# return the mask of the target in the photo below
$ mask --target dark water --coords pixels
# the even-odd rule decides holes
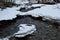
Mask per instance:
[[[37,20],[30,17],[24,17],[26,18],[18,19],[19,20],[15,23],[20,24],[25,24],[26,22],[26,24],[30,23],[36,25],[37,31],[32,34],[33,35],[35,35],[30,37],[31,38],[27,37],[29,38],[26,37],[21,39],[21,38],[16,39],[18,40],[58,40],[56,39],[60,40],[56,37],[58,37],[57,34],[58,36],[57,32],[59,32],[54,28],[52,27],[55,27],[50,24],[48,24],[40,20]],[[26,39],[26,38],[27,38],[28,39]]]
[[[15,26],[16,27],[20,24],[32,24],[36,25],[37,31],[32,34],[34,36],[29,37],[21,38],[23,39],[19,38],[15,39],[13,38],[10,40],[60,40],[60,33],[59,35],[60,31],[60,30],[58,30],[53,27],[56,27],[52,25],[42,21],[37,19],[35,19],[31,17],[27,17],[29,16],[21,18],[16,19],[15,23],[13,24],[15,25],[10,25],[12,26],[5,30],[8,30],[13,27]],[[16,32],[18,30],[13,30],[14,31]],[[12,30],[10,30],[9,32],[12,32]],[[15,28],[14,27],[14,29],[15,29]],[[18,29],[18,28],[17,27],[17,29]],[[13,33],[14,33],[15,32],[13,32]]]

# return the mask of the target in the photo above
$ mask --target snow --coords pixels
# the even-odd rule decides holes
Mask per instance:
[[[26,14],[31,15],[35,17],[39,17],[39,16],[52,18],[53,19],[60,19],[60,9],[56,8],[55,7],[59,4],[55,5],[47,5],[43,6],[40,8],[35,9],[24,13],[22,14],[25,15]],[[60,8],[60,5],[59,6]],[[21,15],[21,14],[20,13],[20,15]]]
[[[15,0],[16,5],[17,4],[20,4],[29,3],[28,0]]]
[[[60,18],[59,14],[60,16],[60,9],[54,9],[54,6],[50,5],[45,6],[47,7],[42,7],[40,11],[43,15],[44,13],[44,16],[47,16],[53,19],[59,19]],[[42,13],[42,11],[43,11],[43,12]]]
[[[17,7],[8,8],[3,10],[2,12],[0,8],[0,20],[10,20],[8,19],[12,20],[14,17],[15,19],[17,14],[22,15],[31,15],[35,17],[37,17],[41,16],[47,19],[51,18],[54,19],[60,19],[60,2],[59,4],[51,5],[47,5],[43,4],[39,5],[41,4],[35,4],[31,5],[34,7],[41,6],[43,7],[39,8],[26,12],[21,12],[17,11],[20,7],[21,9],[21,6]],[[36,31],[35,25],[27,26],[27,24],[20,24],[18,27],[21,29],[16,33],[12,36],[16,35],[14,36],[16,37],[23,37],[29,34],[31,34],[35,31]],[[10,40],[8,38],[12,37],[11,36],[1,39],[0,40]],[[45,6],[42,6],[43,5]],[[21,26],[23,27],[20,27]]]
[[[57,4],[59,8],[60,10],[60,4]]]
[[[4,11],[0,11],[0,20],[6,20],[11,19],[12,21],[12,18],[16,18],[16,15],[19,13],[16,9],[16,7],[11,7],[13,8],[9,8],[2,10]]]
[[[47,5],[43,7],[38,11],[42,14],[44,15],[42,16],[46,16],[54,19],[59,18],[60,18],[59,14],[60,16],[60,10],[58,9],[54,9],[52,5]]]
[[[31,15],[35,17],[37,17],[41,16],[45,18],[46,18],[50,19],[48,18],[56,19],[60,19],[60,3],[53,5],[40,4],[33,4],[32,6],[34,7],[41,6],[41,8],[37,8],[33,10],[26,12],[21,12],[16,10],[19,10],[22,6],[15,7],[15,6],[11,8],[4,9],[2,12],[0,9],[0,20],[10,20],[8,19],[12,20],[14,17],[15,19],[17,14],[22,15]],[[28,6],[29,9],[31,6]]]
[[[28,24],[21,24],[18,26],[20,29],[16,34],[15,32],[15,37],[25,37],[27,35],[31,34],[35,31],[36,31],[35,25],[32,25],[28,26]]]
[[[46,5],[44,4],[33,4],[32,7],[36,7]]]
[[[55,5],[56,10],[57,9],[60,9],[60,3],[59,3]]]
[[[39,17],[39,13],[38,15],[39,11],[38,13],[39,9],[38,11],[36,9],[31,11],[25,12],[21,12],[21,14],[19,12],[19,15],[27,15],[31,15],[35,17]],[[46,4],[34,4],[31,6],[27,6],[27,8],[36,7],[40,6],[44,6]],[[22,6],[21,5],[21,7],[22,7]],[[42,14],[41,13],[41,15],[42,15]]]

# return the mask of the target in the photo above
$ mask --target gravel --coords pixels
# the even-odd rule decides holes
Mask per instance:
[[[15,23],[18,24],[22,24],[26,23],[29,24],[27,23],[35,24],[37,29],[37,31],[32,34],[33,36],[28,37],[30,36],[28,36],[24,38],[20,39],[22,38],[16,38],[19,40],[60,40],[60,31],[59,33],[60,30],[55,28],[55,26],[50,24],[47,24],[47,23],[40,20],[34,19],[33,19],[30,17],[24,17],[26,18],[18,19],[19,20]],[[16,40],[16,39],[15,38],[15,40]]]

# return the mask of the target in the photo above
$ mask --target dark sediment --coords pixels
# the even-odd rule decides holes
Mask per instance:
[[[45,22],[41,20],[42,18],[43,17],[36,18],[29,15],[30,16],[25,16],[27,15],[23,16],[23,18],[22,19],[18,19],[16,23],[17,24],[26,24],[30,23],[36,25],[37,31],[32,34],[34,36],[27,36],[23,38],[15,38],[15,40],[60,40],[59,36],[60,38],[60,36],[59,32],[60,34],[59,30],[60,30],[58,26],[54,24],[50,24],[52,23],[50,22],[47,23],[45,20]]]
[[[0,38],[2,38],[13,35],[15,33],[20,29],[17,27],[19,25],[15,25],[16,20],[12,19],[14,20],[4,20],[0,21]]]
[[[59,30],[59,28],[56,28],[56,26],[54,26],[55,24],[54,25],[50,23],[49,24],[40,20],[39,18],[38,19],[34,18],[33,17],[31,18],[31,17],[26,17],[20,20],[21,23],[31,23],[36,25],[37,31],[35,33],[33,33],[34,36],[32,36],[30,37],[30,40],[60,40],[59,38],[59,34],[60,32],[57,31]],[[28,38],[23,40],[29,40]],[[22,20],[24,20],[22,21]],[[57,27],[58,27],[58,26]],[[57,32],[58,32],[58,33]],[[20,39],[19,40],[20,40]]]
[[[27,16],[26,14],[25,16],[17,16],[17,18],[14,19],[15,20],[15,23],[13,22],[14,23],[14,26],[18,27],[16,25],[19,25],[19,24],[27,24],[30,23],[36,25],[37,31],[35,32],[32,35],[34,35],[29,37],[28,36],[23,38],[22,38],[22,40],[29,40],[30,39],[30,40],[60,40],[59,36],[60,37],[60,30],[58,26],[48,21],[46,22],[46,21],[42,21],[42,17],[38,17],[38,18],[33,17],[30,15]],[[21,38],[17,38],[15,40],[17,39],[17,40],[21,40]],[[15,29],[14,31],[16,31]],[[12,26],[11,27],[12,27]],[[8,28],[9,29],[9,28]],[[14,40],[14,39],[13,40]]]

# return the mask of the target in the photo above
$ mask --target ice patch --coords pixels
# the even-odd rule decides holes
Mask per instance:
[[[28,24],[21,24],[18,26],[20,29],[16,34],[15,32],[15,37],[25,37],[27,35],[31,34],[35,31],[36,31],[35,25],[29,25],[28,27]]]

